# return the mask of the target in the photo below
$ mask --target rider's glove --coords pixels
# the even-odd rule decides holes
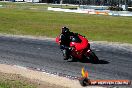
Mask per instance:
[[[73,48],[69,47],[69,51],[70,50]]]
[[[71,51],[75,48],[73,47],[69,47],[69,51],[70,49]]]
[[[60,49],[64,49],[65,48],[64,45],[60,45]]]

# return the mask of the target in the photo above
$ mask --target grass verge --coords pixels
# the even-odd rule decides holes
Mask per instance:
[[[4,73],[0,72],[0,88],[37,88],[35,84],[27,79],[19,75],[11,74]]]
[[[94,15],[82,14],[70,13],[58,12],[48,11],[46,10],[49,5],[48,4],[44,5],[37,5],[26,3],[21,5],[17,3],[16,2],[14,6],[13,4],[15,3],[8,3],[8,5],[4,3],[0,3],[1,4],[6,8],[0,8],[0,33],[27,35],[39,36],[56,37],[60,32],[60,28],[63,26],[68,26],[71,30],[71,31],[80,33],[80,34],[84,35],[90,40],[117,42],[119,42],[132,43],[132,17],[126,17],[108,16]]]

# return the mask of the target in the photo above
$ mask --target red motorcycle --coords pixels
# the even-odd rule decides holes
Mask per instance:
[[[94,63],[98,63],[99,59],[98,58],[95,54],[90,48],[90,45],[87,39],[83,36],[79,34],[75,36],[71,36],[71,39],[70,46],[72,49],[70,53],[71,60],[72,59],[76,59],[83,60],[85,58],[90,59],[90,61],[92,61]],[[59,35],[56,39],[56,44],[57,42],[59,46],[60,42]]]

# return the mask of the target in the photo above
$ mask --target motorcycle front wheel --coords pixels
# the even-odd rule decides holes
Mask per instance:
[[[90,57],[89,55],[90,60],[94,63],[98,63],[99,61],[98,57],[97,57],[93,51],[88,52],[90,53]]]

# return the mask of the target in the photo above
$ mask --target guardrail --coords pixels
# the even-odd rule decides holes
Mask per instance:
[[[81,9],[74,10],[66,9],[56,8],[48,7],[48,10],[57,11],[69,12],[80,13],[94,14],[101,15],[106,15],[119,16],[132,16],[132,12],[126,11],[115,11],[105,10],[101,10],[87,9],[83,9],[85,10]]]
[[[81,5],[80,4],[79,9],[88,9],[101,10],[106,10],[110,7],[108,6],[100,6],[88,5]]]

